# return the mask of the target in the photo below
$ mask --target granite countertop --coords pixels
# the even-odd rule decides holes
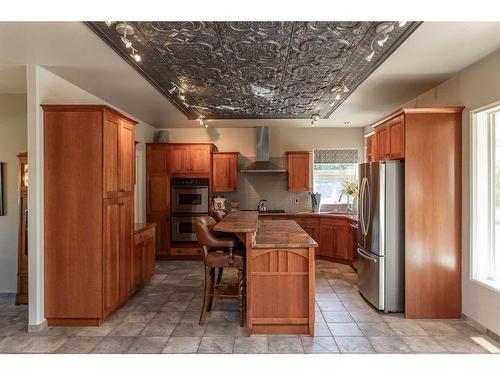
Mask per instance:
[[[266,212],[258,213],[258,211],[244,211],[247,212],[255,212],[260,216],[273,216],[296,217],[324,217],[341,218],[345,218],[349,219],[353,221],[358,221],[358,214],[353,214],[337,212],[321,212],[317,213],[309,211],[276,213]]]
[[[134,233],[136,233],[147,229],[151,227],[155,227],[158,225],[155,223],[134,223]]]
[[[214,230],[222,232],[235,233],[256,232],[258,224],[258,215],[257,211],[232,211],[225,216],[223,220],[218,223],[214,226]]]
[[[317,247],[318,245],[294,220],[272,220],[270,221],[259,221],[254,243],[251,247],[255,248],[304,248]]]
[[[222,232],[237,233],[255,233],[254,241],[251,248],[303,248],[316,247],[319,245],[293,220],[270,220],[266,221],[260,220],[257,212],[251,211],[244,212],[240,211],[235,211],[229,213],[224,219],[215,225],[214,230]]]

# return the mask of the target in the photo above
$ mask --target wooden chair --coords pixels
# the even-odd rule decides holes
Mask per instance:
[[[233,239],[216,238],[212,232],[213,225],[212,224],[214,219],[208,216],[193,218],[193,225],[197,238],[198,242],[202,247],[202,251],[205,270],[204,296],[199,323],[200,325],[205,324],[207,311],[211,311],[213,297],[230,298],[235,298],[239,300],[240,312],[240,325],[244,326],[245,306],[245,259],[242,251],[235,248],[237,242]],[[238,275],[238,283],[221,283],[222,273],[225,268],[236,268]],[[236,286],[236,293],[226,294],[225,286]],[[216,282],[215,280],[215,269],[219,268],[219,274]]]

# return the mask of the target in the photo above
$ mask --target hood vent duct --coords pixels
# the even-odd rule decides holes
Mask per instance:
[[[245,173],[284,173],[287,171],[279,166],[269,161],[269,138],[268,127],[256,127],[256,153],[257,157],[256,161],[240,171],[240,172]]]

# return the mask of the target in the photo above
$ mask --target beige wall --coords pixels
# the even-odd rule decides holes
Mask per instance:
[[[19,212],[18,202],[19,196],[18,188],[19,166],[17,154],[27,151],[27,107],[25,94],[0,94],[0,162],[4,163],[4,194],[5,216],[0,216],[0,293],[7,292],[15,292],[17,288],[16,276],[17,272],[17,255]]]
[[[462,136],[462,170],[463,174],[462,181],[462,286],[463,295],[462,306],[463,313],[500,336],[500,291],[496,292],[472,281],[470,277],[470,214],[469,206],[470,202],[469,157],[470,111],[492,103],[500,101],[500,51],[498,51],[465,69],[447,81],[404,105],[408,107],[426,107],[460,105],[465,106],[462,118],[463,127]]]
[[[312,150],[316,148],[355,148],[362,149],[363,145],[362,128],[299,128],[271,127],[269,132],[270,146],[270,153],[272,157],[280,157],[287,151]],[[256,156],[255,134],[255,128],[194,128],[186,129],[170,128],[166,129],[169,134],[169,142],[208,142],[213,143],[218,147],[219,151],[239,151],[243,156],[252,157]]]

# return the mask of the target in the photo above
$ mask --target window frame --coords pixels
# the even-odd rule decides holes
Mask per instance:
[[[495,247],[496,217],[495,212],[496,204],[491,204],[496,201],[495,192],[495,138],[496,136],[495,131],[496,121],[500,122],[500,101],[470,111],[469,142],[469,150],[470,154],[469,167],[470,178],[469,185],[469,228],[470,232],[469,245],[469,268],[468,273],[470,281],[487,288],[500,295],[500,258],[496,259],[498,255]],[[489,269],[487,273],[493,276],[492,280],[478,276],[476,260],[477,254],[476,250],[478,219],[477,209],[478,195],[478,168],[477,168],[479,156],[478,151],[478,126],[481,114],[486,116],[487,126],[486,130],[488,139],[486,140],[487,146],[487,167],[489,189],[487,194],[488,198],[488,211],[489,223],[487,245],[489,252],[488,256],[489,260]]]
[[[316,193],[315,188],[315,176],[314,165],[317,164],[323,164],[321,163],[314,163],[314,152],[317,150],[357,150],[358,156],[358,162],[356,163],[351,163],[359,166],[359,165],[362,161],[362,159],[360,159],[360,153],[362,156],[363,150],[364,149],[357,147],[339,147],[325,148],[321,147],[323,148],[314,148],[312,151],[311,166],[310,164],[311,170],[311,176],[312,182],[311,187],[313,192]],[[356,170],[356,178],[359,178],[359,170],[360,169]],[[328,206],[333,204],[327,203],[326,204],[322,202],[322,205],[326,205]],[[333,203],[336,204],[341,204],[345,205],[347,203]],[[335,163],[338,164],[346,164],[344,163]]]

